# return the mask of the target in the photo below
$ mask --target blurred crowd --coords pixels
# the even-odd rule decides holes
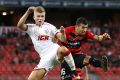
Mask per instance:
[[[16,29],[14,30],[4,29],[6,27],[4,27],[1,34],[0,37],[0,75],[3,76],[7,75],[7,80],[10,75],[10,74],[14,76],[14,74],[19,74],[23,76],[23,78],[29,75],[29,74],[33,69],[37,63],[38,63],[40,58],[38,56],[35,51],[33,47],[33,45],[28,35],[24,32],[22,32]],[[97,58],[101,58],[102,55],[107,55],[107,56],[109,60],[109,65],[111,68],[111,69],[115,70],[115,68],[119,68],[120,66],[120,24],[119,19],[118,21],[116,17],[114,20],[109,20],[108,23],[101,24],[100,22],[96,20],[95,22],[90,25],[89,31],[91,31],[96,34],[98,34],[98,35],[103,33],[106,32],[110,34],[112,39],[110,40],[105,41],[101,43],[99,42],[95,42],[90,40],[89,39],[87,43],[84,43],[84,45],[82,45],[82,49],[85,54],[92,55],[92,56]],[[54,71],[59,75],[59,69],[56,70],[58,71]],[[93,70],[90,66],[90,71],[92,72]],[[20,80],[18,79],[11,79],[14,80]],[[0,77],[1,79],[2,80],[3,77]],[[67,24],[64,25],[67,26]],[[16,76],[15,78],[17,78]],[[5,80],[4,78],[3,80]]]

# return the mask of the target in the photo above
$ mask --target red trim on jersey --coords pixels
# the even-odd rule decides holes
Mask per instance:
[[[58,32],[59,33],[58,31],[55,35],[55,38],[58,39],[57,36]]]
[[[70,53],[70,51],[66,51],[65,53],[64,51],[64,56],[68,56]]]
[[[63,53],[65,55],[63,56],[68,56],[70,53],[69,49],[68,51],[67,51]],[[60,45],[59,49],[61,47]],[[58,57],[58,52],[57,55]]]

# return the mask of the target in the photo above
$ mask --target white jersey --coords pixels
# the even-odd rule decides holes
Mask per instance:
[[[41,57],[47,54],[45,54],[46,52],[45,51],[49,49],[49,48],[53,46],[53,44],[56,44],[52,42],[52,40],[55,35],[57,31],[57,28],[51,24],[46,22],[44,22],[44,24],[40,26],[38,26],[35,24],[27,24],[28,28],[26,32],[27,32],[32,40],[35,50],[38,52]]]

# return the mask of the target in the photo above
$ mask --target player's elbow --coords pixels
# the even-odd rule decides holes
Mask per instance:
[[[18,28],[23,31],[27,30],[26,29],[24,26],[24,24],[19,23],[17,24],[17,28]]]
[[[18,22],[17,24],[17,28],[19,28],[23,25]]]

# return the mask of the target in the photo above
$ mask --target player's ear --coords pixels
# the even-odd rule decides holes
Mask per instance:
[[[35,20],[35,16],[33,16],[34,21]]]

